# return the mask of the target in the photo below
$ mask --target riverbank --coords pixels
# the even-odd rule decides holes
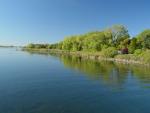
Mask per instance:
[[[148,60],[144,58],[144,54],[143,57],[139,55],[138,57],[138,55],[130,54],[121,54],[117,55],[112,58],[110,57],[106,57],[101,54],[101,52],[91,52],[75,51],[69,51],[54,49],[36,49],[24,48],[21,50],[26,51],[33,53],[49,54],[67,55],[70,55],[83,58],[86,59],[96,60],[100,61],[104,60],[105,61],[110,61],[122,63],[131,64],[139,64],[143,65],[150,66],[149,58]]]

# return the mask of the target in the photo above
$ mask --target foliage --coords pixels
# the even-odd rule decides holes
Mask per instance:
[[[146,63],[150,63],[150,50],[146,50],[144,51],[140,54],[139,55],[141,59],[142,57],[142,60]]]
[[[110,47],[105,49],[104,48],[101,52],[101,55],[105,57],[113,57],[118,54],[118,53],[115,47]]]
[[[145,30],[137,36],[138,43],[140,44],[142,48],[145,48],[150,49],[150,29],[146,29],[148,30]]]
[[[135,55],[139,55],[142,54],[142,50],[140,49],[136,49],[134,53]]]
[[[122,25],[115,25],[111,27],[106,30],[108,32],[110,32],[112,40],[112,44],[115,46],[119,45],[121,41],[126,40],[124,39],[129,38],[129,36],[128,31],[126,27]]]
[[[137,44],[137,39],[136,38],[132,38],[130,41],[129,48],[128,46],[129,50],[129,53],[132,54],[133,54],[136,49],[137,47],[138,49]]]
[[[31,43],[26,46],[28,48],[34,48],[35,47],[34,44]]]
[[[92,54],[93,52],[96,53],[100,53],[102,56],[107,57],[116,57],[114,56],[121,58],[125,57],[127,59],[138,59],[139,57],[143,57],[144,61],[149,61],[149,58],[150,52],[148,52],[148,49],[150,49],[150,29],[146,30],[145,30],[135,37],[131,38],[128,32],[127,28],[122,25],[113,25],[115,26],[111,26],[111,27],[101,31],[90,32],[85,34],[66,37],[63,41],[53,44],[32,44],[32,43],[27,45],[26,48],[33,49],[55,49],[67,51],[83,52],[87,52]],[[127,54],[129,53],[131,55],[118,55],[116,54],[121,53]],[[128,52],[121,52],[119,51],[124,51],[122,50],[128,50]],[[142,51],[145,50],[147,51]]]

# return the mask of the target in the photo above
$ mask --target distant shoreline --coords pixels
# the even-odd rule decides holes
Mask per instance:
[[[63,50],[51,49],[34,49],[28,48],[24,48],[21,50],[30,52],[35,53],[42,53],[49,54],[49,53],[53,54],[66,55],[80,57],[86,59],[101,61],[110,61],[122,63],[129,64],[138,64],[148,66],[150,66],[150,63],[149,62],[145,63],[146,62],[137,59],[135,60],[131,58],[133,57],[129,58],[128,57],[120,58],[119,58],[119,55],[115,56],[114,58],[104,57],[99,54],[99,52],[91,52],[75,51],[76,52]],[[132,56],[132,54],[128,54],[124,55],[125,54],[121,55],[120,56]]]
[[[0,48],[13,48],[17,46],[15,46],[0,46]]]

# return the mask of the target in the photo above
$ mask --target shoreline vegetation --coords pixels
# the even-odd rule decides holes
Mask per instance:
[[[34,43],[29,44],[22,49],[25,51],[35,52],[46,53],[52,53],[68,55],[76,56],[88,59],[101,60],[113,61],[117,62],[128,63],[141,64],[146,65],[150,65],[150,29],[147,29],[142,32],[136,36],[132,37],[130,36],[126,27],[122,25],[115,25],[101,31],[90,32],[85,34],[67,37],[63,41],[53,44],[32,44]]]
[[[112,57],[108,57],[100,56],[102,55],[98,52],[89,52],[73,51],[68,51],[53,49],[34,49],[28,48],[24,48],[21,50],[26,51],[33,53],[48,54],[55,54],[60,55],[73,56],[81,58],[93,60],[100,61],[111,61],[120,63],[131,64],[139,64],[147,66],[150,66],[150,63],[149,62],[145,62],[143,59],[132,54],[120,55],[116,55],[115,57],[111,58]]]
[[[13,48],[17,46],[4,46],[0,45],[0,48]]]

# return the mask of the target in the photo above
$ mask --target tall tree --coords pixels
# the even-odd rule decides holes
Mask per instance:
[[[148,30],[145,30],[137,36],[138,43],[142,45],[143,48],[147,48],[150,49],[150,29],[146,29]]]
[[[105,30],[110,33],[111,33],[112,41],[113,45],[115,46],[123,40],[127,38],[129,38],[129,34],[127,28],[125,26],[121,25],[113,25],[113,26]]]

